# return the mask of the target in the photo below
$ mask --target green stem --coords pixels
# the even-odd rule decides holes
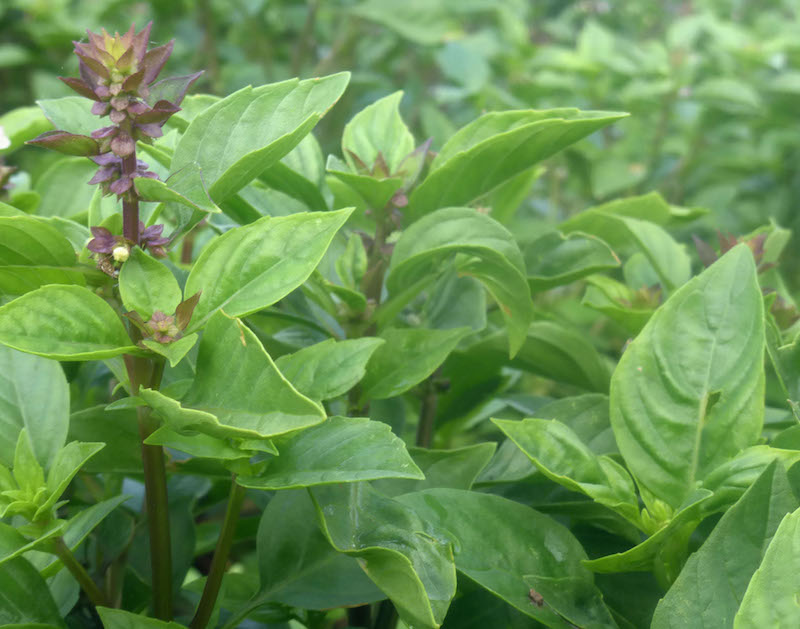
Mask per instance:
[[[424,392],[420,410],[420,414],[417,433],[416,445],[425,448],[430,448],[433,442],[435,421],[438,403],[438,399],[435,380],[438,373],[438,369],[431,377],[427,379],[424,385]]]
[[[245,489],[237,484],[235,474],[232,479],[231,488],[225,516],[204,589],[195,615],[190,624],[190,629],[204,629],[210,620],[221,586],[234,536],[237,523],[245,495]]]
[[[55,538],[54,547],[55,553],[61,560],[64,565],[76,579],[93,604],[96,606],[107,606],[106,597],[71,551],[64,541],[62,537]]]
[[[172,573],[170,529],[166,471],[162,446],[147,445],[143,442],[158,428],[158,423],[152,416],[149,408],[140,406],[137,411],[145,485],[145,501],[150,543],[153,599],[153,610],[157,619],[168,621],[172,619]],[[141,386],[158,389],[164,368],[164,360],[155,361],[141,357],[126,355],[125,360],[131,385],[131,395],[137,395]]]

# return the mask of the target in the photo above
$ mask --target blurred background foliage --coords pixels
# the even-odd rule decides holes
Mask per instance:
[[[526,199],[517,217],[554,221],[615,197],[658,190],[673,204],[707,208],[711,213],[692,230],[740,235],[772,220],[796,233],[800,222],[795,207],[800,191],[800,127],[795,123],[800,97],[800,6],[793,0],[771,0],[755,3],[738,0],[642,0],[635,2],[539,0],[192,0],[138,2],[107,0],[3,0],[0,6],[0,114],[31,105],[39,99],[73,95],[56,77],[78,74],[70,41],[85,38],[85,29],[119,29],[153,20],[155,43],[176,39],[170,73],[207,72],[193,91],[227,94],[239,87],[351,69],[354,79],[342,102],[323,121],[316,134],[325,152],[335,152],[342,125],[365,105],[399,88],[405,91],[401,111],[418,138],[432,137],[434,151],[459,127],[487,110],[562,107],[629,111],[631,117],[550,160],[545,171],[519,178],[517,194]],[[54,157],[31,148],[5,158],[35,179]],[[14,127],[7,114],[0,123]],[[795,271],[798,260],[785,261]]]
[[[670,203],[707,209],[709,214],[690,229],[711,240],[715,230],[740,236],[772,221],[797,233],[800,221],[795,202],[800,196],[800,128],[796,123],[800,92],[800,7],[792,0],[750,3],[739,0],[653,1],[632,2],[537,0],[189,0],[139,2],[104,0],[3,0],[0,9],[0,125],[13,131],[15,120],[31,121],[13,110],[32,106],[36,100],[74,95],[56,76],[78,74],[70,42],[84,38],[86,29],[124,29],[154,20],[153,41],[159,44],[175,37],[171,74],[207,71],[193,91],[224,95],[244,86],[350,70],[354,78],[343,100],[323,120],[316,134],[325,153],[337,152],[340,130],[353,114],[380,97],[403,88],[402,113],[418,138],[432,138],[434,151],[457,129],[487,110],[564,107],[629,111],[632,116],[549,161],[546,168],[522,175],[504,192],[524,200],[514,217],[495,217],[534,228],[541,221],[551,223],[613,198],[658,190]],[[28,193],[56,156],[12,143],[0,153],[21,170],[15,176],[17,205],[36,204]],[[800,256],[790,255],[782,262],[791,288],[799,288]]]

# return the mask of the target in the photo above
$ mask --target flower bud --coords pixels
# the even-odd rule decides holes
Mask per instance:
[[[124,246],[116,246],[112,252],[112,256],[115,261],[120,263],[124,262],[128,259],[130,255],[130,251],[128,247]]]

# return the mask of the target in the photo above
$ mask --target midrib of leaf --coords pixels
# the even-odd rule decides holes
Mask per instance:
[[[698,420],[696,428],[692,457],[689,474],[688,488],[691,488],[695,483],[699,461],[699,454],[702,443],[702,434],[706,423],[707,415],[707,407],[710,393],[709,388],[712,367],[718,343],[718,331],[726,321],[731,304],[730,298],[726,299],[725,309],[723,315],[720,319],[721,323],[714,332],[708,358],[706,373],[704,380],[704,391],[699,404]]]

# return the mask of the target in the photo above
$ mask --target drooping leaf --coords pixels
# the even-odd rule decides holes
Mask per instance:
[[[528,507],[497,496],[453,489],[432,489],[400,496],[397,500],[410,508],[427,523],[451,538],[454,546],[456,569],[527,615],[548,626],[561,628],[566,626],[560,614],[579,626],[616,627],[593,582],[592,574],[580,564],[587,557],[580,544],[565,527]],[[530,586],[525,583],[530,577],[555,580],[559,589],[559,613],[554,613],[549,605],[536,606],[530,599]]]
[[[462,205],[469,205],[504,182],[597,130],[626,116],[622,113],[583,111],[575,109],[556,109],[538,111],[528,110],[487,113],[454,134],[443,147],[432,164],[429,174],[410,196],[409,215],[418,218],[438,208]]]
[[[11,467],[14,449],[20,430],[25,428],[30,438],[37,460],[46,469],[66,440],[69,423],[69,388],[63,371],[58,362],[19,352],[0,345],[0,464]]]
[[[392,328],[383,332],[381,337],[387,342],[376,349],[367,365],[367,373],[362,382],[362,399],[383,399],[399,395],[422,381],[434,372],[463,337],[472,332],[470,328],[459,328],[448,330],[411,329]]]
[[[743,245],[734,248],[703,273],[683,286],[655,313],[641,333],[626,349],[611,381],[611,421],[620,451],[638,483],[673,507],[677,507],[712,470],[757,440],[763,420],[764,370],[764,325],[762,300],[751,251]]]
[[[306,213],[274,218],[266,217],[250,225],[230,230],[217,238],[203,250],[186,282],[185,294],[190,295],[202,291],[188,331],[194,331],[202,327],[211,315],[221,308],[230,316],[242,316],[270,306],[303,283],[318,264],[335,234],[348,218],[352,210],[346,209],[333,212]]]
[[[103,299],[84,287],[63,285],[48,285],[21,296],[0,308],[0,343],[21,351],[59,360],[91,360],[105,358],[135,351],[122,323],[116,313]]]
[[[174,431],[194,431],[221,438],[257,439],[271,437],[318,424],[325,419],[325,414],[319,405],[301,394],[282,376],[254,333],[236,319],[232,319],[219,312],[210,319],[200,344],[194,381],[180,403],[155,390],[142,389],[139,396],[152,407]]]
[[[504,227],[489,217],[468,208],[453,207],[435,211],[406,229],[394,249],[386,281],[389,291],[395,294],[412,285],[421,278],[444,270],[444,263],[455,258],[455,267],[459,274],[473,277],[482,283],[501,307],[508,331],[510,355],[514,355],[519,350],[533,315],[533,309],[525,273],[525,264],[521,253],[511,233]]]
[[[136,311],[144,321],[148,321],[156,310],[171,316],[182,299],[181,291],[177,281],[172,273],[165,265],[146,253],[139,247],[131,248],[130,257],[123,263],[119,276],[119,285],[120,295],[125,306],[130,311]]]
[[[651,629],[710,629],[720,627],[733,627],[734,618],[753,574],[761,562],[769,544],[785,515],[797,509],[800,504],[792,492],[785,472],[779,463],[768,467],[735,505],[728,510],[698,551],[690,556],[678,578],[656,608]],[[773,626],[768,623],[760,626]]]
[[[256,88],[246,87],[206,108],[193,119],[179,141],[171,165],[171,171],[175,172],[190,164],[197,164],[201,170],[212,200],[218,203],[232,195],[289,152],[308,134],[318,121],[339,98],[349,81],[349,73],[341,73],[326,77],[300,81],[295,79]]]
[[[272,601],[309,609],[324,609],[370,603],[386,597],[364,573],[356,559],[336,551],[320,531],[313,503],[305,490],[279,491],[270,501],[262,516],[257,537],[258,560],[261,589],[252,606]]]
[[[367,363],[377,348],[385,342],[382,338],[366,338],[337,341],[329,339],[280,358],[274,362],[281,372],[294,386],[299,391],[313,400],[327,400],[344,394],[359,382],[365,376]]]
[[[530,459],[545,476],[571,490],[583,493],[623,515],[629,522],[639,525],[639,505],[633,482],[627,471],[610,457],[595,455],[567,425],[556,420],[528,419],[522,421],[494,420],[493,421]]]
[[[360,559],[360,566],[373,581],[392,601],[406,624],[423,629],[435,629],[441,624],[456,588],[455,569],[451,544],[427,519],[422,518],[412,509],[394,499],[383,497],[366,483],[354,483],[349,485],[317,487],[309,490],[314,500],[325,536],[338,551]]]

